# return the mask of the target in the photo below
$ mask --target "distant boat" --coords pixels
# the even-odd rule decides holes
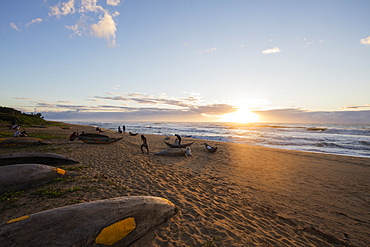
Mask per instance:
[[[158,197],[148,196],[126,196],[115,198],[88,202],[56,208],[24,216],[10,220],[5,223],[0,224],[0,241],[3,246],[27,246],[31,247],[48,246],[106,246],[110,245],[119,246],[129,246],[136,241],[172,217],[177,213],[178,209],[175,205],[166,199]]]
[[[307,128],[308,131],[324,131],[328,129],[326,128],[324,128],[314,127],[312,128]]]
[[[2,165],[19,164],[28,164],[26,163],[33,164],[42,164],[56,166],[63,165],[76,164],[81,163],[77,161],[62,155],[53,153],[12,153],[14,154],[10,154],[0,155],[0,166]]]
[[[86,143],[93,144],[108,144],[116,142],[122,139],[123,138],[119,138],[101,137],[93,137],[79,136],[79,139]]]
[[[39,164],[16,164],[12,165],[0,166],[0,192],[2,193],[7,191],[27,189],[33,187],[50,182],[52,179],[57,178],[65,174],[64,170],[50,166]]]
[[[206,143],[204,143],[205,146],[208,152],[213,153],[217,151],[217,147],[213,147],[209,145]]]
[[[7,138],[0,138],[0,145],[44,145],[51,144],[51,142],[49,141],[44,140],[36,138],[28,137],[11,137]]]
[[[176,144],[171,144],[165,141],[164,141],[169,147],[174,148],[185,148],[193,144],[194,142],[183,144],[180,145]]]
[[[138,133],[134,133],[130,132],[128,133],[132,136],[134,136],[138,135]]]

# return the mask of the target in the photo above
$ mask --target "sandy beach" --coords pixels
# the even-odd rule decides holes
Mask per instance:
[[[131,136],[127,133],[121,134],[111,130],[104,130],[103,134],[123,139],[113,144],[86,144],[79,140],[69,141],[69,135],[74,131],[96,132],[94,127],[68,124],[73,129],[62,129],[58,127],[36,128],[27,128],[30,137],[34,132],[59,133],[66,137],[51,140],[54,144],[32,148],[0,147],[0,155],[16,152],[45,152],[61,154],[79,161],[80,165],[73,165],[74,169],[66,170],[72,176],[62,181],[27,190],[19,195],[14,202],[1,201],[0,221],[4,222],[10,219],[52,208],[84,202],[123,196],[139,196],[146,195],[162,197],[169,200],[179,208],[179,213],[132,246],[308,246],[370,246],[370,159],[284,150],[230,143],[209,141],[207,143],[218,148],[216,153],[208,153],[202,140],[183,138],[182,143],[195,141],[191,146],[192,156],[170,157],[153,155],[169,147],[163,142],[166,136],[146,135],[151,154],[142,154],[140,148],[141,142],[140,135]],[[35,195],[35,191],[41,188],[63,189],[69,192],[57,198],[45,198]],[[171,136],[169,143],[174,141],[175,137]]]

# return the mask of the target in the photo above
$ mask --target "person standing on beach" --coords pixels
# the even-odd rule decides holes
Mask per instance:
[[[123,133],[125,133],[126,127],[125,129],[125,125],[123,125],[122,128]]]
[[[120,125],[118,128],[118,131],[121,135],[122,133],[122,131]]]
[[[177,134],[174,135],[178,138],[175,140],[175,144],[181,145],[181,137]]]
[[[142,145],[141,144],[141,149],[142,153],[144,153],[143,148],[146,148],[147,152],[147,154],[149,154],[149,150],[146,137],[143,135],[141,135]]]

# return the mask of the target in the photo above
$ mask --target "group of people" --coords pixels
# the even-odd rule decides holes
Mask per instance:
[[[122,130],[120,126],[118,127],[118,131],[120,134],[125,133],[126,127],[125,129],[125,125],[123,125],[122,128]]]

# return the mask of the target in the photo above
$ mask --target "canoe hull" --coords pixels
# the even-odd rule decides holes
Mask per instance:
[[[118,141],[122,139],[123,138],[117,138],[95,137],[89,137],[79,136],[79,139],[86,143],[93,144],[110,144]]]
[[[183,144],[179,145],[171,144],[165,141],[164,141],[169,147],[174,148],[185,148],[193,144],[194,142]]]
[[[33,214],[28,216],[23,220],[17,221],[13,223],[4,223],[0,225],[0,241],[5,246],[27,246],[31,247],[46,246],[103,246],[96,243],[96,239],[101,234],[103,229],[113,224],[129,218],[134,218],[136,227],[126,236],[112,244],[111,246],[127,246],[172,217],[176,214],[177,210],[176,206],[169,201],[163,198],[147,196],[128,196],[90,202],[57,208]]]
[[[80,163],[80,162],[59,154],[49,153],[13,153],[15,154],[0,155],[0,165],[23,164],[29,163],[30,164],[34,163],[35,164],[42,164],[56,166],[63,165],[76,164]]]
[[[14,165],[0,166],[0,192],[2,193],[7,191],[16,190],[21,190],[26,189],[47,183],[56,178],[64,176],[58,173],[58,171],[65,171],[60,169],[50,166],[39,164],[16,164]]]

